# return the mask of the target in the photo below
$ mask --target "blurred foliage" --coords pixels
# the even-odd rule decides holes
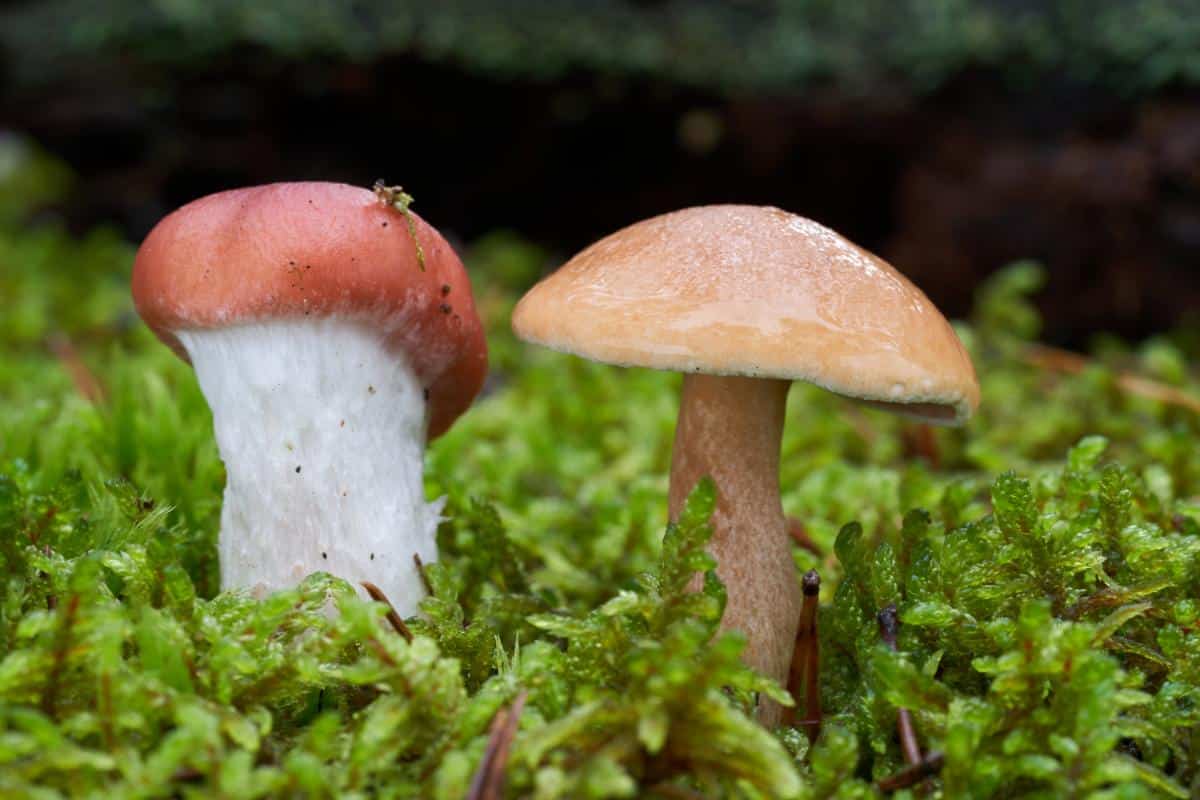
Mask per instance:
[[[974,316],[959,328],[982,377],[983,409],[967,429],[931,431],[798,384],[792,391],[782,459],[783,502],[804,524],[821,554],[796,549],[797,567],[822,571],[822,734],[811,747],[798,729],[761,730],[747,715],[755,693],[781,691],[739,664],[740,636],[712,637],[725,591],[710,571],[702,593],[686,592],[688,575],[712,567],[704,548],[714,493],[704,484],[664,537],[666,480],[679,377],[647,370],[621,370],[519,344],[507,329],[512,302],[551,263],[540,249],[501,231],[466,250],[495,365],[485,398],[429,451],[428,493],[449,497],[438,562],[427,569],[433,592],[408,644],[342,582],[321,574],[258,603],[240,592],[217,594],[215,546],[223,474],[205,404],[190,371],[135,321],[126,289],[132,248],[110,232],[69,237],[47,213],[27,222],[13,204],[0,217],[0,797],[463,797],[484,754],[491,718],[524,690],[528,698],[507,766],[508,797],[877,797],[876,781],[902,767],[895,710],[911,709],[922,746],[946,755],[926,797],[1186,797],[1200,792],[1200,420],[1193,411],[1127,391],[1123,370],[1199,396],[1189,337],[1164,337],[1133,348],[1106,340],[1080,373],[1054,372],[1026,357],[1041,324],[1030,300],[1042,277],[1035,265],[1016,265],[981,287]],[[64,173],[17,139],[0,140],[0,197],[44,201],[66,187]],[[897,650],[881,646],[876,615],[894,603],[901,619]]]
[[[402,53],[435,62],[448,62],[498,77],[550,79],[578,69],[611,75],[652,75],[715,89],[781,89],[823,79],[862,87],[883,79],[900,78],[917,90],[930,90],[966,68],[992,69],[1023,83],[1045,76],[1136,90],[1200,81],[1200,20],[1194,0],[865,0],[849,3],[819,0],[665,0],[656,3],[619,0],[450,0],[434,3],[399,0],[315,0],[300,4],[279,0],[177,0],[149,3],[132,0],[36,0],[0,12],[0,33],[14,74],[24,80],[54,79],[78,64],[119,57],[154,64],[203,65],[241,45],[260,47],[285,59],[327,57],[363,62]]]

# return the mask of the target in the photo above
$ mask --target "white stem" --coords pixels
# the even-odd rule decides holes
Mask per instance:
[[[239,325],[222,329],[178,331],[213,413],[215,435],[227,475],[219,543],[222,588],[251,588],[257,594],[293,585],[310,572],[326,571],[353,583],[369,580],[383,590],[401,615],[412,615],[424,591],[412,557],[416,553],[427,563],[436,560],[436,529],[442,502],[426,503],[422,477],[427,418],[423,388],[403,358],[384,347],[383,335],[349,320],[304,318]]]

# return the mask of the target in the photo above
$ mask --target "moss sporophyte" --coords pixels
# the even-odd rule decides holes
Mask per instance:
[[[376,196],[383,205],[401,212],[405,219],[414,246],[421,271],[425,271],[425,257],[423,249],[418,237],[414,217],[410,209],[414,199],[411,194],[404,192],[401,186],[388,186],[383,179],[377,179],[372,188]]]

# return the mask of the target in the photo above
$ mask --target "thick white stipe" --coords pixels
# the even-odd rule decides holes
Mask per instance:
[[[216,438],[227,472],[219,542],[222,588],[250,587],[257,594],[293,585],[310,572],[327,571],[356,585],[367,579],[383,590],[401,615],[413,615],[424,590],[412,558],[415,552],[426,564],[436,560],[436,528],[443,501],[425,502],[422,479],[427,420],[423,388],[401,356],[385,350],[381,335],[347,319],[302,319],[246,324],[223,329],[178,331],[213,413]]]

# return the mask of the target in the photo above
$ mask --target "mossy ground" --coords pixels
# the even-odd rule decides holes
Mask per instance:
[[[904,765],[895,731],[897,707],[911,709],[922,747],[946,756],[925,797],[1188,797],[1200,790],[1200,419],[1194,411],[1129,391],[1118,369],[1200,395],[1200,382],[1187,364],[1200,350],[1184,333],[1131,348],[1105,339],[1082,373],[1055,372],[1028,358],[1039,320],[1027,301],[1041,274],[1031,265],[1013,267],[981,289],[975,313],[960,329],[983,379],[983,411],[966,429],[928,431],[800,385],[793,390],[782,460],[785,510],[803,522],[819,553],[795,549],[797,568],[821,570],[823,732],[812,748],[797,729],[762,730],[745,713],[755,692],[777,690],[739,665],[737,636],[712,637],[724,590],[713,577],[702,595],[684,591],[690,573],[712,565],[703,551],[712,490],[698,490],[679,526],[665,529],[665,489],[679,379],[653,371],[613,369],[516,343],[506,327],[512,302],[548,263],[539,249],[503,233],[475,243],[465,253],[489,330],[493,369],[486,396],[428,454],[428,493],[450,497],[429,599],[410,645],[385,625],[382,606],[359,601],[345,584],[322,574],[262,602],[216,591],[215,539],[223,478],[207,410],[191,373],[136,321],[126,290],[133,246],[104,231],[76,238],[26,212],[66,185],[60,171],[9,141],[0,168],[0,797],[463,797],[485,750],[491,718],[524,691],[528,697],[507,765],[507,797],[866,797]],[[875,615],[894,602],[901,618],[897,651],[881,644]]]

